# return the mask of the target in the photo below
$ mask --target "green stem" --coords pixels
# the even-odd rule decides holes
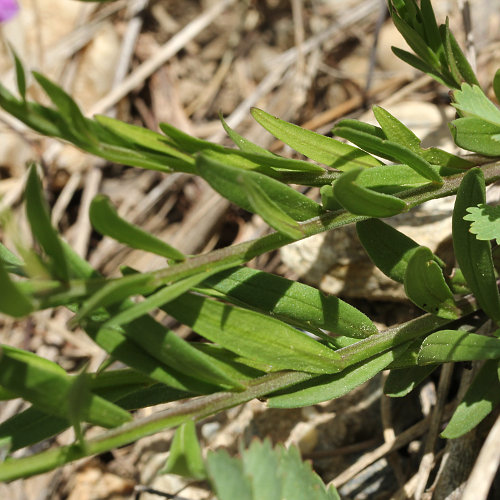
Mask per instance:
[[[111,280],[103,278],[96,278],[88,280],[74,280],[60,288],[60,299],[54,289],[54,282],[46,282],[46,294],[39,291],[44,307],[51,307],[55,305],[68,303],[69,295],[74,300],[91,295],[111,281],[136,279],[142,282],[136,284],[136,294],[149,293],[156,287],[211,269],[226,269],[233,266],[241,265],[262,254],[275,250],[292,242],[291,238],[279,233],[273,233],[258,239],[215,250],[206,254],[193,257],[184,262],[150,273],[143,273],[140,278],[128,276]],[[408,210],[427,201],[456,194],[465,172],[444,179],[442,186],[428,185],[407,191],[399,196],[408,204]],[[365,216],[355,216],[343,210],[329,212],[299,224],[305,238],[327,231],[370,218]],[[500,163],[496,162],[482,167],[487,185],[500,179]]]
[[[237,393],[223,392],[197,398],[180,403],[173,408],[158,412],[149,417],[135,421],[104,433],[97,437],[86,441],[84,446],[75,444],[46,451],[25,458],[15,459],[8,459],[0,465],[0,481],[8,481],[49,471],[72,461],[100,453],[131,443],[141,438],[178,425],[190,419],[199,420],[255,398],[263,397],[269,394],[308,380],[318,376],[308,373],[287,371],[269,374],[249,382],[246,390]],[[396,327],[388,329],[337,351],[341,355],[346,367],[365,360],[375,355],[408,341],[425,335],[453,321],[426,314]],[[458,305],[464,315],[473,312],[477,306],[474,300],[463,299]]]

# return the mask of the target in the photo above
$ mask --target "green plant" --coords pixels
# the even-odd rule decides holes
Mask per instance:
[[[98,372],[70,375],[57,365],[20,349],[2,345],[0,361],[0,395],[4,400],[21,397],[33,406],[0,424],[0,440],[8,453],[35,443],[74,426],[76,443],[22,458],[7,458],[0,466],[0,480],[10,480],[47,471],[68,462],[120,446],[160,430],[198,420],[257,397],[266,399],[270,407],[289,408],[310,405],[341,396],[385,369],[391,369],[384,391],[393,396],[404,396],[441,363],[480,360],[485,362],[442,435],[451,439],[475,427],[500,402],[500,329],[484,335],[463,328],[472,312],[497,325],[500,320],[500,299],[490,240],[499,238],[497,211],[485,206],[485,186],[500,179],[500,111],[484,94],[446,23],[438,28],[429,0],[389,2],[392,19],[416,55],[394,48],[398,56],[450,88],[458,118],[449,124],[456,144],[483,157],[477,163],[436,148],[422,149],[419,138],[383,108],[373,108],[379,127],[352,120],[341,120],[332,131],[355,146],[302,129],[254,108],[251,115],[274,136],[317,163],[289,159],[275,155],[240,136],[222,120],[223,127],[239,149],[232,149],[188,136],[168,124],[161,124],[163,135],[104,116],[87,119],[70,96],[38,72],[33,75],[52,101],[53,108],[26,99],[25,76],[21,62],[15,57],[19,98],[0,85],[0,106],[39,133],[65,140],[92,154],[116,163],[165,172],[184,172],[201,176],[221,195],[246,210],[260,215],[276,232],[256,240],[196,256],[188,256],[119,217],[107,198],[99,195],[92,202],[89,216],[96,230],[127,245],[165,257],[165,268],[145,274],[126,268],[120,278],[106,278],[74,253],[51,225],[49,210],[35,166],[31,166],[26,187],[26,215],[39,250],[36,254],[21,248],[19,257],[0,244],[0,312],[19,318],[41,309],[64,306],[75,312],[71,324],[80,326],[110,357]],[[355,223],[361,242],[376,266],[389,277],[404,284],[407,296],[426,313],[415,319],[380,332],[372,321],[358,310],[334,296],[326,296],[315,288],[243,266],[252,258],[314,234],[334,229]],[[407,211],[427,200],[457,194],[453,219],[453,241],[458,268],[448,275],[440,258],[379,219]],[[155,320],[149,313],[158,307],[210,342],[187,342]],[[146,419],[133,419],[130,410],[183,399],[176,408],[156,413]],[[322,204],[314,202],[287,184],[321,187]],[[111,429],[87,440],[82,422]],[[109,361],[121,361],[127,368],[109,371]],[[500,95],[500,73],[494,77],[495,94]],[[300,330],[316,334],[315,340]]]

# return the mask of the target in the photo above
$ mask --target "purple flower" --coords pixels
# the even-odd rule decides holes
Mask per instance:
[[[0,0],[0,22],[6,21],[12,18],[17,12],[19,8],[16,0]]]

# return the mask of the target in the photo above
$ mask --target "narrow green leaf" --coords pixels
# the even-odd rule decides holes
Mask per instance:
[[[196,166],[200,175],[219,193],[234,203],[251,212],[253,208],[241,186],[248,179],[252,179],[266,194],[272,200],[289,216],[296,221],[303,221],[317,216],[323,213],[321,206],[309,198],[288,186],[257,172],[247,171],[226,165],[214,159],[206,152],[197,157]]]
[[[500,126],[487,122],[480,118],[472,117],[464,117],[452,121],[449,125],[454,141],[458,146],[470,151],[482,154],[486,156],[500,156],[500,142],[494,138],[500,133]]]
[[[390,47],[395,55],[406,63],[422,72],[427,74],[433,78],[439,83],[445,86],[450,88],[457,89],[459,84],[449,77],[443,75],[436,69],[431,65],[428,64],[413,54],[405,50],[395,47]]]
[[[428,42],[431,49],[437,54],[442,50],[441,38],[435,15],[433,10],[432,5],[430,0],[421,0],[420,6],[420,10],[422,18],[422,24],[426,35],[426,39]]]
[[[7,314],[14,317],[22,317],[29,314],[35,310],[35,306],[30,299],[28,295],[23,293],[16,283],[11,280],[2,261],[0,259],[0,312]]]
[[[405,164],[414,169],[417,173],[435,183],[442,184],[442,179],[439,173],[422,157],[417,154],[407,147],[389,140],[385,140],[367,133],[350,128],[337,126],[333,129],[335,134],[350,141],[369,152],[381,156],[390,160],[396,160],[401,163]]]
[[[255,359],[268,365],[269,370],[289,369],[314,373],[332,373],[339,370],[339,355],[303,333],[276,319],[251,311],[190,294],[186,294],[166,305],[163,309],[179,321],[193,328],[197,333],[231,351],[251,359]]]
[[[483,365],[475,377],[462,400],[459,404],[447,426],[441,434],[442,437],[448,439],[455,439],[467,433],[475,427],[500,404],[500,375],[499,362],[496,360],[488,360]]]
[[[372,108],[374,115],[381,127],[387,139],[395,143],[406,146],[409,149],[418,154],[420,151],[420,145],[421,141],[413,132],[386,110],[378,106],[374,106]]]
[[[223,116],[222,113],[219,113],[219,118],[225,131],[234,143],[240,150],[248,153],[252,153],[261,155],[272,156],[276,156],[266,149],[250,141],[239,134],[228,125]]]
[[[61,241],[57,232],[53,227],[50,220],[50,215],[48,205],[44,198],[41,183],[36,171],[36,166],[32,165],[29,171],[25,193],[26,212],[32,233],[51,261],[51,272],[64,281],[68,281],[68,269]]]
[[[92,201],[89,212],[90,221],[96,230],[102,234],[110,237],[130,247],[146,251],[177,261],[185,260],[185,256],[180,252],[168,244],[134,225],[126,221],[119,216],[108,198],[103,195],[97,195]]]
[[[430,249],[426,247],[421,246],[413,252],[408,261],[404,281],[405,292],[409,299],[419,307],[426,311],[441,317],[449,319],[458,319],[460,316],[460,311],[455,304],[452,293],[444,278],[442,270],[435,260],[434,256]]]
[[[449,20],[447,17],[445,25],[441,25],[441,36],[443,40],[445,49],[444,52],[445,57],[447,66],[447,69],[450,73],[453,79],[458,83],[461,81],[461,76],[456,63],[453,51],[451,44],[451,34],[449,28]]]
[[[466,173],[458,189],[453,213],[452,224],[453,243],[456,259],[466,281],[484,312],[497,322],[500,322],[500,297],[498,289],[489,241],[478,240],[475,235],[470,232],[470,222],[464,219],[467,214],[467,209],[485,202],[485,185],[483,171],[479,168],[473,168]]]
[[[224,150],[223,146],[204,140],[196,138],[187,134],[167,123],[160,123],[159,126],[162,131],[173,141],[174,145],[182,151],[192,154],[207,150],[222,151]]]
[[[92,145],[97,145],[98,142],[76,102],[60,87],[38,72],[33,72],[34,77],[50,98],[59,111],[61,116],[71,130],[75,132],[79,140],[83,141],[84,144]]]
[[[16,75],[16,79],[18,91],[24,103],[26,100],[26,80],[25,71],[22,63],[13,47],[9,45],[9,47],[14,59]]]
[[[450,40],[450,44],[455,62],[455,64],[460,74],[464,81],[471,85],[480,85],[476,76],[470,64],[467,59],[463,53],[452,32],[450,30],[449,36]]]
[[[380,162],[368,154],[354,147],[333,139],[284,121],[265,112],[254,107],[251,111],[252,115],[256,121],[273,135],[300,153],[311,159],[340,170],[350,169],[348,168],[363,166],[367,167],[378,166]]]
[[[463,83],[460,90],[453,91],[453,106],[468,116],[479,118],[495,126],[500,126],[500,109],[495,106],[487,97],[478,85],[471,85],[467,83]]]
[[[95,115],[96,122],[112,132],[122,138],[128,143],[132,142],[133,144],[159,152],[188,162],[194,164],[194,160],[190,155],[186,154],[171,146],[166,142],[164,136],[146,128],[132,125],[116,119],[103,115]]]
[[[497,102],[499,102],[500,104],[500,69],[498,69],[495,74],[493,80],[493,88]]]
[[[409,259],[419,246],[416,242],[388,224],[376,219],[370,219],[356,224],[356,228],[358,236],[369,257],[378,268],[386,275],[392,279],[400,283],[404,283],[404,279]]]
[[[390,397],[403,397],[407,395],[432,373],[437,367],[436,365],[429,365],[427,366],[416,366],[405,368],[406,369],[391,370],[384,384],[384,394]]]
[[[1,349],[0,366],[0,384],[23,399],[30,401],[33,405],[50,414],[65,418],[70,418],[69,397],[73,379],[61,368],[56,364],[26,351],[3,345]],[[106,427],[115,427],[122,424],[131,419],[130,415],[124,410],[92,393],[84,407],[79,408],[79,412],[85,421]]]
[[[468,361],[500,358],[500,339],[476,334],[458,330],[442,330],[429,335],[423,342],[419,353],[418,360],[419,365],[433,364],[454,361]]]
[[[26,274],[24,269],[25,265],[23,261],[17,256],[8,249],[0,242],[0,261],[3,265],[5,270],[9,273],[15,274],[21,276],[25,276]]]
[[[241,189],[246,192],[247,198],[252,208],[252,212],[260,215],[265,222],[280,233],[294,240],[300,239],[305,236],[300,227],[299,223],[285,213],[277,204],[272,201],[266,193],[255,180],[248,176],[240,181]]]
[[[429,45],[415,29],[397,16],[392,16],[392,21],[407,43],[418,56],[427,64],[433,68],[439,68],[440,66],[439,58]]]
[[[406,203],[402,200],[393,196],[371,190],[355,184],[355,181],[363,169],[356,169],[345,173],[335,181],[333,188],[333,193],[336,199],[345,209],[354,214],[375,217],[389,217],[402,212],[407,208]]]
[[[245,267],[234,270],[224,271],[205,280],[204,285],[208,286],[230,298],[236,299],[242,303],[293,324],[305,330],[316,329],[321,329],[329,331],[335,334],[356,338],[364,338],[377,333],[377,329],[373,322],[363,313],[349,304],[332,295],[327,295],[313,287],[268,273]]]
[[[190,420],[177,428],[174,435],[165,467],[158,473],[163,474],[175,474],[194,479],[199,480],[206,478],[206,473],[202,455],[201,448],[196,435],[196,430],[194,421]]]
[[[314,377],[308,381],[295,385],[275,396],[271,396],[268,401],[268,406],[272,408],[294,408],[312,405],[338,398],[348,393],[356,387],[369,380],[381,371],[407,349],[409,343],[406,343],[386,352],[378,354],[366,360],[348,367],[339,373]]]
[[[85,325],[85,330],[89,337],[106,352],[115,359],[145,375],[172,388],[197,394],[209,394],[216,391],[218,387],[203,380],[197,380],[194,378],[183,374],[167,366],[141,348],[136,342],[124,335],[123,329],[116,327],[104,327],[90,323]],[[156,339],[156,342],[162,342],[164,339]],[[147,331],[141,329],[136,333]]]

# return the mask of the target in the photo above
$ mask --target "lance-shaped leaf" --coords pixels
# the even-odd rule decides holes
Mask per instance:
[[[223,151],[224,147],[220,145],[204,140],[196,138],[187,134],[167,123],[160,123],[159,126],[162,132],[166,134],[173,144],[181,150],[190,153],[196,153],[207,150]]]
[[[395,215],[404,211],[407,207],[406,203],[402,200],[393,196],[377,192],[358,185],[355,182],[362,169],[355,169],[343,174],[340,178],[335,181],[333,188],[333,193],[336,199],[345,209],[354,214],[375,217],[389,217]]]
[[[71,417],[70,398],[68,398],[74,379],[56,364],[29,352],[3,345],[1,349],[0,364],[0,384],[16,395],[30,402],[35,406],[50,414],[70,419]],[[106,400],[94,394],[90,394],[84,406],[80,407],[78,413],[85,421],[106,427],[115,427],[124,423],[131,419],[129,413]]]
[[[168,458],[165,467],[158,473],[163,474],[175,474],[199,480],[206,478],[206,473],[200,445],[196,435],[195,421],[189,420],[176,429],[170,448]]]
[[[441,434],[442,437],[448,439],[455,439],[465,434],[475,427],[496,407],[500,404],[500,368],[498,360],[487,360],[480,369],[454,413],[449,423]]]
[[[113,118],[103,115],[95,115],[95,121],[113,133],[122,138],[128,143],[132,143],[142,147],[156,151],[182,160],[194,165],[194,159],[189,155],[168,144],[165,140],[164,136],[158,133],[143,127],[135,126]]]
[[[228,125],[223,116],[222,113],[219,113],[219,118],[225,131],[234,143],[240,150],[245,152],[268,156],[276,156],[268,150],[250,141],[239,134]]]
[[[413,252],[408,261],[404,281],[405,294],[418,306],[424,310],[443,318],[452,319],[457,319],[460,315],[460,311],[455,305],[452,293],[444,278],[442,270],[438,263],[434,260],[434,256],[429,248],[421,246]]]
[[[267,364],[269,370],[289,369],[314,373],[334,373],[341,369],[339,355],[302,332],[276,319],[251,311],[198,296],[187,294],[171,302],[162,308],[179,321],[193,328],[198,334],[227,349],[248,358]]]
[[[453,213],[452,224],[453,243],[456,259],[466,281],[484,312],[497,322],[500,322],[500,300],[491,251],[491,247],[489,241],[478,240],[475,235],[470,232],[470,222],[464,219],[467,214],[467,209],[485,203],[485,188],[484,175],[480,168],[473,168],[466,173],[458,189]]]
[[[251,111],[252,115],[257,122],[277,138],[285,143],[300,153],[311,159],[340,170],[344,170],[361,166],[368,167],[376,166],[381,163],[370,155],[352,146],[284,121],[265,112],[254,107]]]
[[[91,339],[113,358],[159,382],[178,390],[200,394],[208,394],[217,390],[217,385],[204,380],[200,380],[181,373],[166,365],[140,347],[136,342],[124,335],[123,329],[116,327],[104,327],[90,323],[85,325],[85,330]],[[156,341],[161,343],[162,339]]]
[[[409,129],[406,126],[387,111],[379,106],[373,106],[372,110],[376,119],[380,125],[386,138],[391,141],[405,146],[414,152],[419,153],[421,140]]]
[[[443,180],[437,169],[433,168],[429,162],[404,145],[372,135],[368,133],[348,127],[342,126],[339,124],[333,130],[335,134],[352,142],[368,152],[378,155],[393,161],[395,160],[412,168],[419,174],[429,180],[437,184],[442,184]]]
[[[298,222],[289,216],[275,203],[269,197],[254,179],[247,177],[244,181],[242,180],[240,184],[242,189],[246,194],[248,200],[252,207],[251,211],[261,216],[264,221],[280,233],[294,240],[301,239],[304,235]]]
[[[237,205],[251,212],[253,208],[244,189],[240,185],[251,178],[281,210],[296,221],[304,221],[324,213],[321,206],[309,198],[288,186],[265,175],[256,172],[244,170],[226,165],[219,161],[212,158],[209,153],[205,152],[197,157],[196,166],[200,175],[219,193]]]
[[[459,146],[467,150],[479,153],[488,156],[500,156],[500,126],[486,121],[480,118],[470,116],[453,120],[449,125],[455,143]]]
[[[374,263],[383,273],[392,279],[400,283],[404,283],[405,275],[409,260],[414,252],[421,246],[418,243],[391,226],[377,219],[369,219],[369,220],[358,222],[356,225],[357,234],[363,246]],[[445,265],[435,255],[434,258],[440,265]]]
[[[75,135],[76,139],[84,144],[97,145],[98,141],[94,134],[92,129],[89,125],[88,121],[83,115],[80,109],[70,95],[66,93],[63,89],[38,72],[32,72],[35,78],[50,98],[60,112],[60,117],[68,124],[69,128]]]
[[[24,269],[25,265],[23,261],[0,242],[0,262],[3,264],[5,271],[21,276],[27,275]]]
[[[28,315],[35,310],[35,305],[27,294],[23,293],[16,283],[12,281],[8,274],[2,261],[0,259],[0,312],[7,314],[14,317],[20,317]]]
[[[438,367],[433,365],[429,365],[427,366],[416,366],[405,368],[406,369],[391,370],[384,384],[384,394],[390,397],[404,397],[412,391]]]
[[[204,284],[223,294],[230,299],[236,299],[241,303],[277,317],[295,325],[305,330],[318,329],[326,330],[336,334],[356,338],[364,338],[378,332],[374,323],[363,313],[349,304],[332,295],[327,295],[313,287],[268,273],[245,267],[220,273],[205,280]]]
[[[21,97],[23,101],[26,101],[26,77],[24,68],[22,63],[13,47],[9,46],[11,52],[14,59],[15,68],[16,72],[16,81],[18,90]]]
[[[408,342],[389,351],[378,354],[360,363],[355,364],[333,375],[326,375],[312,378],[311,380],[293,386],[283,391],[278,395],[269,397],[268,406],[274,408],[294,408],[313,405],[343,396],[352,390],[356,387],[369,380],[386,367],[408,348]]]
[[[418,361],[419,365],[425,365],[431,363],[440,363],[454,361],[468,361],[500,358],[500,338],[488,337],[481,335],[458,330],[441,330],[430,335],[423,341],[418,357]]]
[[[26,210],[27,216],[33,235],[48,256],[52,260],[51,271],[59,278],[66,281],[68,278],[68,271],[65,254],[63,250],[61,241],[57,232],[53,227],[50,220],[50,215],[48,205],[43,196],[43,192],[40,180],[37,174],[35,165],[31,165],[26,186],[25,196]]]
[[[89,212],[90,221],[95,229],[102,234],[110,237],[130,247],[146,251],[177,261],[181,261],[186,258],[183,254],[168,244],[149,233],[126,221],[119,216],[107,197],[103,195],[97,195],[92,201]]]
[[[493,80],[493,88],[497,101],[500,102],[500,69],[498,69],[495,74]]]

